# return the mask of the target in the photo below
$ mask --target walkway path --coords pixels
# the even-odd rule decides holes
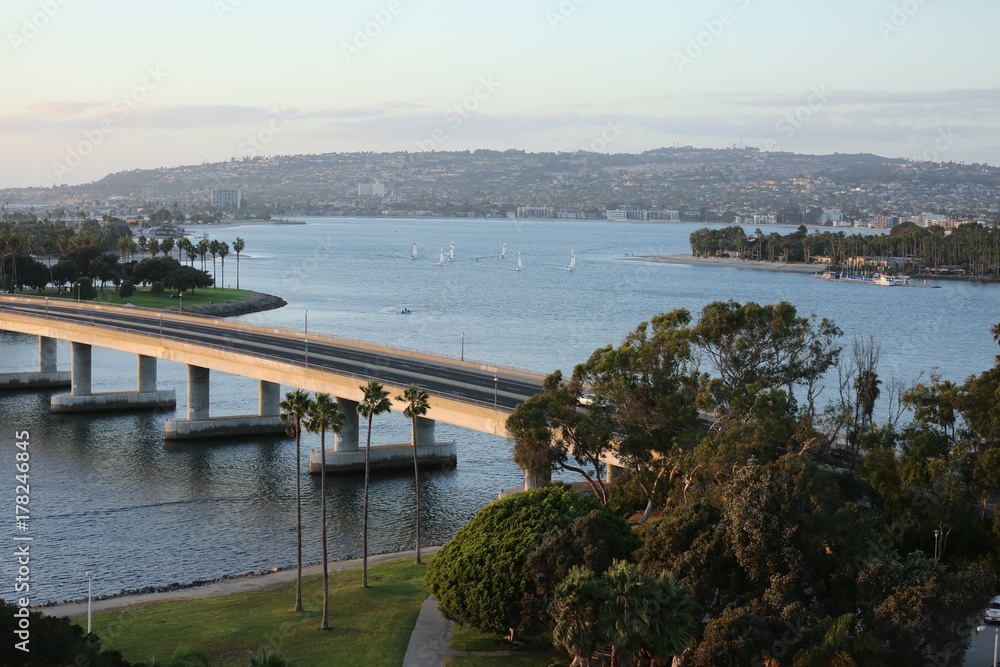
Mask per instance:
[[[200,586],[180,589],[172,591],[125,596],[92,601],[93,614],[141,604],[169,600],[188,599],[267,589],[295,581],[296,572],[294,567],[289,569],[258,576],[248,576],[223,580]],[[76,617],[87,613],[87,601],[56,605],[38,609],[43,613],[53,616]],[[368,560],[369,566],[396,560],[411,559],[415,557],[415,551],[407,551],[387,554],[369,555]],[[363,564],[361,558],[352,560],[334,561],[329,562],[329,571],[334,572],[358,568]],[[322,563],[303,566],[303,577],[322,573]],[[437,552],[441,546],[422,547],[421,554],[428,556]]]
[[[463,651],[449,648],[454,624],[441,616],[437,601],[432,597],[428,597],[421,607],[403,662],[403,667],[443,667],[449,657],[462,656],[509,657],[513,656],[536,657],[550,657],[557,654],[553,652],[491,651]]]

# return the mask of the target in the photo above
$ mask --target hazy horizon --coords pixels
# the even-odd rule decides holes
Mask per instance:
[[[165,7],[123,1],[15,0],[0,10],[6,45],[2,47],[8,94],[0,119],[0,187],[87,183],[121,171],[213,162],[258,155],[475,149],[636,153],[675,145],[714,149],[740,145],[805,154],[871,153],[886,157],[1000,164],[1000,51],[992,46],[991,28],[1000,16],[1000,5],[983,0],[960,3],[924,0],[845,2],[805,8],[788,0],[723,0],[680,6],[637,0],[624,7],[594,0],[482,2],[384,0],[331,5],[302,1],[277,7],[247,0],[180,0]]]

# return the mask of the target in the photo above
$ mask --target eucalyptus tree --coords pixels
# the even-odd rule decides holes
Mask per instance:
[[[362,586],[367,588],[368,524],[368,504],[369,490],[371,437],[373,420],[376,415],[391,412],[391,404],[389,394],[377,380],[371,380],[368,384],[360,387],[363,393],[363,398],[357,408],[359,414],[367,420],[367,436],[365,456],[365,467],[363,501],[363,573]]]
[[[420,511],[419,474],[416,431],[417,427],[417,420],[427,413],[429,409],[429,394],[415,385],[410,385],[402,395],[397,396],[396,400],[405,403],[405,407],[403,411],[404,416],[411,420],[411,438],[413,457],[415,489],[415,537],[416,563],[421,564],[420,549]]]
[[[300,442],[301,440],[302,422],[308,415],[310,400],[307,393],[300,389],[294,391],[287,393],[285,399],[279,403],[280,415],[281,422],[286,425],[286,432],[290,435],[294,436],[296,453],[295,464],[296,525],[297,543],[297,555],[296,596],[294,612],[302,612],[301,580],[302,576],[302,534],[301,511],[301,488],[300,484],[301,472]]]
[[[328,629],[328,603],[329,593],[325,481],[326,477],[325,435],[328,430],[338,435],[342,430],[344,423],[344,416],[333,398],[328,393],[319,393],[308,403],[306,429],[320,435],[321,489],[321,532],[322,554],[323,588],[323,608],[321,622],[321,629]]]

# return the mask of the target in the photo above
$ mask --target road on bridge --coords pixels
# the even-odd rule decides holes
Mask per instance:
[[[542,376],[445,358],[338,340],[322,336],[244,325],[232,326],[223,320],[171,314],[168,318],[155,311],[106,306],[99,309],[56,300],[4,299],[0,301],[0,330],[3,311],[91,327],[112,328],[117,331],[215,348],[253,356],[260,356],[313,369],[352,376],[364,382],[372,378],[387,384],[404,387],[415,384],[431,394],[460,401],[485,405],[507,412],[531,396],[541,391]]]

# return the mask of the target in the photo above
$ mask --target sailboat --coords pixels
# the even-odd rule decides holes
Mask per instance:
[[[450,262],[454,260],[454,251],[455,245],[454,241],[452,242],[451,243],[450,248],[448,252],[447,260]]]
[[[417,254],[417,247],[415,243],[414,243],[412,247],[410,258],[412,260],[416,258]]]
[[[442,266],[444,261],[444,251],[442,247],[441,249],[439,259],[436,265],[438,266]]]
[[[499,256],[500,259],[504,259],[506,254],[506,243],[503,243],[501,254]]]
[[[571,255],[569,264],[567,265],[567,269],[568,271],[572,271],[575,266],[576,262],[575,252],[571,249]]]
[[[517,260],[516,264],[514,268],[515,271],[520,271],[522,265],[520,252],[518,252]]]

